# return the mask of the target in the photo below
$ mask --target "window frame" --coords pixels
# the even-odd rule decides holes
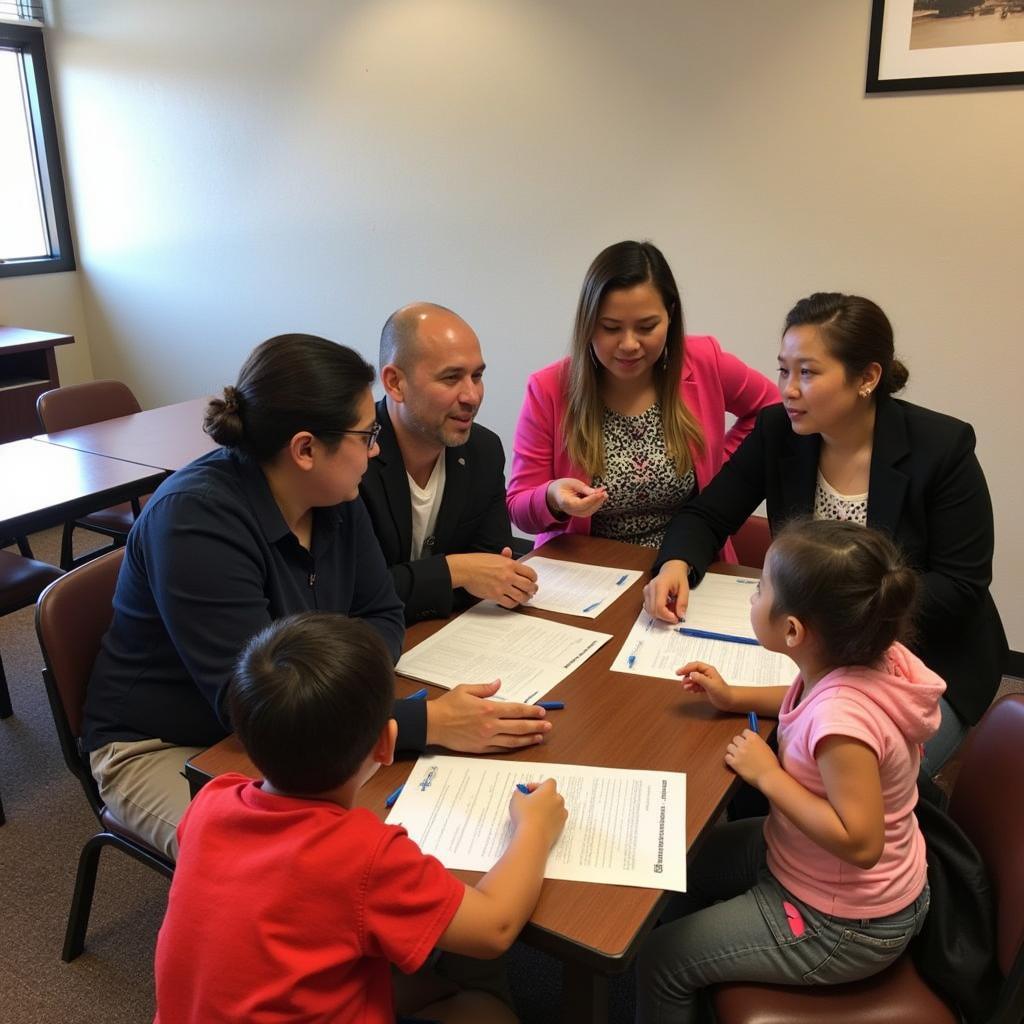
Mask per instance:
[[[31,60],[31,75],[25,75],[29,91],[30,111],[42,197],[46,231],[52,255],[0,261],[0,278],[37,274],[73,271],[76,267],[58,138],[44,45],[42,28],[0,21],[0,46],[27,54]]]

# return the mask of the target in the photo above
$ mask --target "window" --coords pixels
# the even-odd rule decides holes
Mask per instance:
[[[75,267],[41,27],[0,22],[0,153],[4,154],[0,162],[0,277],[71,270]]]

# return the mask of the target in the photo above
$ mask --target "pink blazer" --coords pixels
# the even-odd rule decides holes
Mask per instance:
[[[546,488],[553,479],[568,477],[589,481],[583,469],[570,462],[561,429],[566,402],[569,361],[568,357],[531,374],[516,428],[507,497],[508,512],[513,523],[523,531],[537,535],[537,545],[563,532],[590,534],[590,517],[572,517],[566,522],[555,521],[546,504]],[[759,409],[780,402],[780,395],[775,383],[723,350],[714,337],[686,335],[680,395],[688,409],[697,417],[704,435],[705,450],[694,454],[694,469],[699,488],[703,490],[752,429]],[[725,433],[725,412],[735,415],[736,423]],[[736,561],[729,544],[723,553],[730,561]]]

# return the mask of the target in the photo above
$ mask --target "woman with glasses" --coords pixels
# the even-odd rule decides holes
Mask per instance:
[[[305,610],[334,611],[363,619],[377,630],[397,661],[404,635],[404,613],[357,489],[376,448],[378,430],[371,390],[374,371],[355,351],[319,337],[285,334],[262,343],[245,361],[236,384],[209,403],[203,428],[222,446],[175,473],[154,493],[129,535],[115,595],[113,619],[96,662],[87,695],[83,740],[103,799],[121,821],[170,858],[177,854],[176,827],[190,796],[182,773],[184,761],[231,731],[221,701],[236,658],[249,638],[274,619]],[[396,705],[401,746],[423,746],[426,701]]]

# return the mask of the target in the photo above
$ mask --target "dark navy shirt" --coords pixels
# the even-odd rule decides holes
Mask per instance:
[[[404,613],[361,499],[314,511],[311,550],[304,549],[287,526],[258,464],[220,448],[173,474],[156,490],[130,532],[116,589],[112,624],[103,640],[87,693],[83,741],[88,752],[113,741],[155,738],[179,745],[204,746],[217,742],[230,731],[221,702],[237,656],[249,638],[276,618],[307,610],[335,611],[365,620],[380,633],[396,661],[404,638]],[[425,701],[396,702],[400,748],[421,750],[426,740]]]

